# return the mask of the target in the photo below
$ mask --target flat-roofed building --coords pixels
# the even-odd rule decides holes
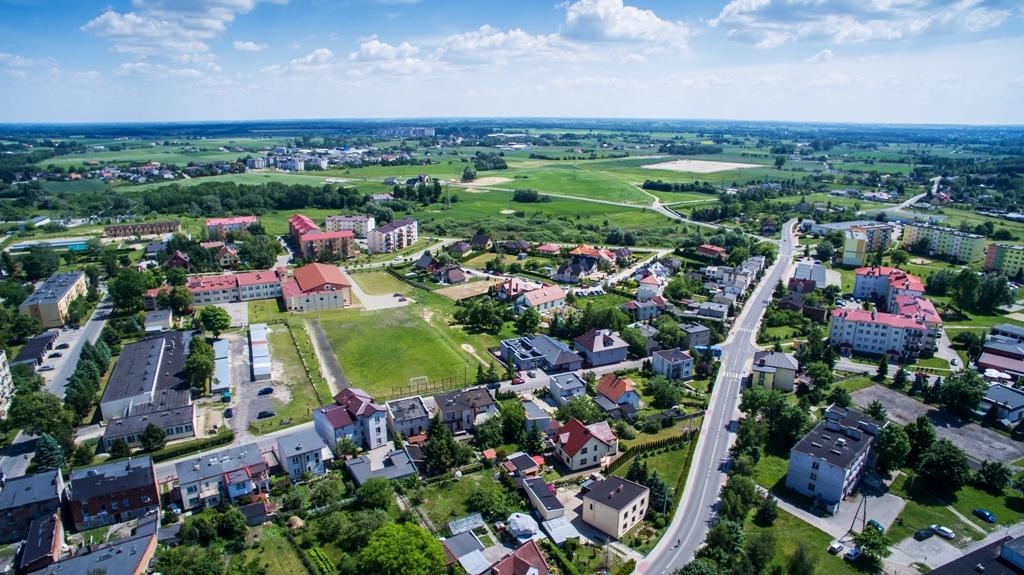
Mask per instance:
[[[392,435],[399,433],[405,438],[425,433],[432,415],[421,396],[414,396],[386,402],[388,427]]]
[[[333,215],[326,218],[325,226],[328,232],[345,231],[351,231],[358,238],[366,238],[370,230],[375,229],[375,219],[373,216],[361,215]]]
[[[1024,272],[1024,246],[1012,244],[991,244],[987,246],[984,268],[987,271],[998,271],[1011,278],[1019,278]]]
[[[903,227],[902,246],[908,248],[918,241],[924,238],[928,243],[928,255],[945,257],[958,262],[969,263],[982,259],[985,254],[985,239],[982,235],[965,232],[952,228],[914,222],[906,222]]]
[[[63,327],[67,321],[69,305],[79,297],[84,297],[88,291],[85,273],[81,271],[59,272],[52,275],[39,286],[20,304],[18,309],[19,313],[35,318],[46,328]]]

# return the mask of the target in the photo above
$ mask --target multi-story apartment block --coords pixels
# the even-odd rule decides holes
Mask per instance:
[[[246,159],[246,164],[249,169],[262,169],[266,168],[266,159],[260,155],[256,157]]]
[[[375,217],[364,215],[333,215],[326,218],[326,228],[328,232],[343,231],[351,231],[357,238],[366,238],[369,232],[375,228]]]
[[[310,218],[302,214],[296,214],[288,219],[289,227],[289,234],[293,241],[297,244],[302,236],[309,233],[320,231],[319,226]]]
[[[985,271],[998,271],[1009,277],[1018,277],[1024,274],[1024,245],[998,244],[990,244],[987,249],[984,267]]]
[[[275,164],[278,169],[289,171],[305,171],[305,161],[303,158],[293,157],[275,157]]]
[[[141,517],[159,508],[159,496],[155,473],[151,458],[147,456],[73,470],[68,480],[70,510],[76,528],[81,531]]]
[[[384,406],[375,403],[372,397],[361,389],[349,387],[344,389],[335,396],[335,404],[319,408],[313,411],[314,427],[319,435],[327,445],[332,446],[344,438],[349,438],[358,446],[371,450],[382,446],[388,441],[387,410]]]
[[[0,420],[6,419],[14,393],[13,379],[5,349],[0,349]]]
[[[176,233],[181,230],[179,221],[154,221],[152,222],[138,222],[134,223],[105,226],[103,232],[103,237],[125,237],[159,235],[170,233]]]
[[[346,259],[352,257],[358,253],[353,232],[349,231],[338,231],[334,232],[312,232],[302,235],[299,240],[299,251],[303,257],[313,259]]]
[[[81,271],[59,272],[54,274],[47,279],[27,298],[20,305],[18,309],[19,313],[30,316],[38,320],[44,328],[63,327],[67,320],[68,308],[71,302],[87,294],[87,285],[85,273]]]
[[[221,237],[230,232],[239,232],[247,230],[250,226],[257,223],[257,216],[237,216],[217,218],[208,218],[206,221],[206,228],[209,237]]]
[[[950,228],[921,223],[904,223],[902,246],[908,248],[922,238],[927,239],[929,244],[928,251],[929,255],[934,255],[948,258],[954,261],[967,263],[979,260],[984,256],[985,241],[983,236]]]
[[[183,509],[188,510],[196,508],[217,506],[226,497],[228,501],[233,501],[239,497],[266,493],[270,491],[269,468],[256,442],[244,445],[230,448],[177,463],[175,467]]]
[[[368,252],[373,253],[389,253],[412,246],[418,239],[418,221],[411,218],[404,218],[378,227],[368,232],[367,238]]]
[[[831,406],[824,412],[824,419],[791,449],[785,486],[807,496],[817,499],[833,512],[842,500],[854,491],[867,468],[876,436],[885,424],[867,417],[856,410]]]
[[[933,330],[924,318],[856,309],[837,309],[832,311],[832,323],[830,337],[830,344],[839,348],[841,353],[848,355],[852,352],[874,355],[884,355],[894,361],[903,358],[913,358],[934,349],[934,338],[930,334]]]
[[[870,252],[868,246],[867,236],[861,231],[852,229],[844,231],[844,239],[841,260],[841,264],[849,266],[861,266],[865,263]]]
[[[853,293],[854,298],[884,300],[889,307],[897,296],[903,296],[923,297],[925,290],[923,282],[918,278],[899,269],[898,268],[884,267],[864,267],[856,269]]]

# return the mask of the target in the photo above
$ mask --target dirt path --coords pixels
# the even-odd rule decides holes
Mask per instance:
[[[350,385],[339,362],[331,347],[328,339],[317,319],[313,319],[305,324],[311,341],[314,352],[318,359],[321,369],[333,394],[335,395]]]
[[[478,354],[473,346],[469,344],[461,344],[461,349],[479,361],[480,363],[486,367],[490,364],[486,361]]]

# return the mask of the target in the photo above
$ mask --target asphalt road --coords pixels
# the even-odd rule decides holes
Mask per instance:
[[[97,340],[111,312],[111,302],[105,295],[90,318],[79,330],[67,349],[62,351],[63,357],[55,362],[59,365],[51,373],[52,377],[46,379],[45,390],[63,399],[65,387],[77,364],[82,347],[86,341],[93,343]],[[12,478],[24,475],[34,454],[35,437],[19,432],[15,439],[0,458],[0,471],[5,477]]]
[[[728,451],[732,444],[739,416],[738,409],[742,380],[757,349],[754,344],[757,331],[764,312],[763,300],[768,299],[776,284],[792,273],[794,267],[792,260],[796,243],[793,234],[795,221],[791,220],[785,224],[778,258],[765,274],[735,322],[726,341],[722,345],[722,362],[699,438],[698,447],[689,471],[685,490],[672,522],[656,547],[637,566],[636,573],[661,575],[674,572],[692,559],[697,549],[702,546],[704,538],[714,518],[720,490],[726,479],[725,473],[728,463]]]

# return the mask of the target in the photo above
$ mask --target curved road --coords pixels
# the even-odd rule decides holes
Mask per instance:
[[[691,560],[703,541],[713,519],[720,490],[726,479],[725,471],[739,416],[738,409],[742,379],[746,373],[755,351],[755,337],[764,312],[763,300],[769,299],[776,284],[792,274],[794,252],[796,244],[793,231],[796,221],[791,219],[784,226],[778,259],[766,272],[733,325],[728,338],[722,345],[722,361],[698,441],[698,446],[689,470],[685,490],[671,524],[658,544],[637,566],[636,574],[659,575],[674,572]]]

